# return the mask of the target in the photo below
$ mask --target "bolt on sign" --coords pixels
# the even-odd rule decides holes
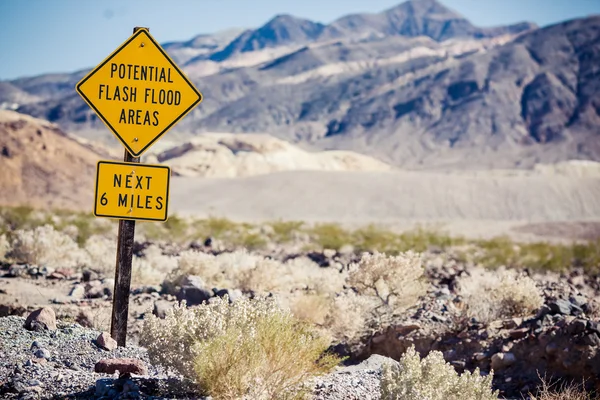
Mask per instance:
[[[99,161],[97,165],[97,174],[94,215],[100,217],[154,221],[166,221],[168,216],[167,210],[168,206],[170,171],[169,166],[107,161]]]
[[[76,90],[121,142],[132,156],[139,157],[157,140],[198,104],[202,101],[202,95],[149,33],[148,29],[140,28],[127,40],[76,85]]]

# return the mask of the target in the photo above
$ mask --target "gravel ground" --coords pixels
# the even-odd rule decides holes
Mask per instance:
[[[379,355],[373,355],[358,365],[338,368],[335,372],[316,379],[316,383],[313,400],[328,400],[332,399],[347,400],[380,400],[379,388],[381,376],[381,367],[384,362],[390,361],[390,359]]]
[[[161,369],[150,364],[145,349],[133,345],[109,351],[100,348],[94,343],[100,332],[74,324],[57,321],[57,330],[53,332],[46,331],[38,332],[28,331],[23,326],[26,318],[10,316],[0,319],[0,399],[122,399],[129,398],[160,399],[195,399],[211,400],[193,394],[178,377],[169,376]],[[381,371],[381,363],[387,358],[379,356],[373,356],[357,366],[338,367],[333,373],[315,379],[314,400],[379,400],[379,382]],[[148,376],[119,379],[117,375],[109,375],[94,372],[95,363],[104,358],[135,358],[143,361],[148,368]],[[135,387],[133,391],[123,390],[125,386]]]
[[[140,388],[138,398],[190,398],[180,393],[171,395],[167,393],[158,395],[161,391],[169,391],[169,383],[178,383],[176,378],[168,378],[164,372],[150,364],[145,350],[136,346],[120,347],[112,351],[103,350],[94,343],[100,332],[84,328],[77,324],[68,324],[57,321],[58,329],[54,332],[32,332],[23,328],[25,318],[11,316],[0,319],[0,399],[27,399],[74,398],[88,399],[101,397],[96,395],[96,381],[101,380],[99,386],[108,386],[108,390],[118,376],[96,373],[93,368],[98,360],[105,358],[136,358],[141,360],[148,366],[148,376],[133,379]],[[43,361],[32,361],[39,360],[39,356],[43,356]],[[100,389],[100,393],[108,391]]]

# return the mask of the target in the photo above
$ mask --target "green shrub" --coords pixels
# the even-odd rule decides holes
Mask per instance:
[[[2,228],[4,231],[0,233],[4,233],[20,229],[30,229],[38,225],[41,222],[35,216],[33,208],[26,206],[21,206],[17,207],[4,207],[0,208],[0,217],[2,221]]]
[[[474,318],[481,322],[490,322],[502,318],[510,318],[520,316],[524,316],[535,313],[544,303],[541,291],[536,285],[534,280],[513,270],[500,269],[496,271],[491,271],[480,268],[471,271],[469,275],[458,278],[458,291],[463,299],[465,306],[463,313],[469,318]]]
[[[384,252],[388,254],[396,254],[400,251],[399,246],[399,239],[398,235],[390,231],[371,224],[364,228],[356,230],[353,234],[353,242],[348,244],[354,245],[355,250],[359,252],[372,251]]]
[[[487,376],[481,377],[477,368],[473,373],[466,372],[459,376],[451,365],[446,363],[441,352],[435,351],[430,352],[428,356],[422,359],[412,346],[401,358],[399,363],[390,363],[384,364],[380,387],[381,393],[381,400],[419,400],[423,399],[432,400],[498,400],[498,391],[492,391],[492,386],[493,373]]]
[[[311,228],[308,232],[314,242],[323,249],[329,249],[338,250],[345,245],[353,243],[353,238],[351,233],[346,230],[342,229],[338,224],[326,223],[324,224],[317,224]]]
[[[269,224],[269,225],[273,230],[273,240],[279,243],[287,243],[293,241],[293,234],[301,230],[304,223],[297,221],[276,221]]]
[[[427,287],[424,276],[425,272],[420,254],[410,251],[394,256],[388,256],[382,253],[364,253],[359,263],[351,265],[347,281],[347,285],[354,288],[360,295],[374,298],[376,306],[372,312],[379,318],[381,323],[387,323],[387,319],[413,305],[417,302],[418,298],[426,293]]]
[[[231,304],[226,296],[193,308],[178,306],[171,310],[163,321],[152,315],[145,321],[140,344],[147,347],[150,360],[191,379],[216,400],[246,398],[260,400],[304,398],[307,393],[306,382],[313,376],[327,372],[341,361],[337,357],[325,353],[329,343],[310,329],[308,325],[298,321],[287,311],[279,308],[273,298],[240,299]]]

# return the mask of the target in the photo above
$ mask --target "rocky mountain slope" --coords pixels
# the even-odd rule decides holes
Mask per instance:
[[[396,165],[411,168],[530,167],[540,162],[551,163],[573,159],[600,160],[600,143],[596,127],[600,119],[598,107],[600,92],[597,69],[600,40],[600,16],[574,20],[538,29],[533,24],[523,23],[507,27],[477,28],[457,13],[432,0],[411,0],[378,14],[361,14],[342,17],[328,26],[282,14],[256,30],[246,30],[226,45],[215,39],[167,44],[168,52],[181,55],[184,68],[205,96],[204,101],[177,126],[171,134],[183,141],[201,132],[242,132],[265,133],[312,148],[354,150]],[[73,74],[47,75],[4,82],[31,96],[18,104],[20,112],[47,119],[88,137],[107,130],[73,90],[84,70]],[[6,95],[0,89],[0,102],[15,102],[15,94]],[[194,45],[202,50],[194,54]]]
[[[66,134],[56,125],[7,110],[0,112],[0,205],[29,205],[39,207],[51,207],[64,209],[92,210],[94,186],[96,163],[102,155],[86,147]]]

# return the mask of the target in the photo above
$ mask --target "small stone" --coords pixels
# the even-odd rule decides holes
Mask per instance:
[[[491,358],[491,367],[493,370],[497,370],[505,368],[511,366],[516,361],[516,357],[511,353],[495,353]]]
[[[323,255],[327,258],[332,258],[337,254],[336,250],[330,249],[324,249],[323,251]]]
[[[584,336],[583,340],[585,344],[591,346],[596,347],[600,346],[600,338],[597,333],[593,332]]]
[[[537,313],[535,317],[537,319],[541,319],[545,316],[551,313],[552,311],[548,305],[546,304],[545,304],[541,306]]]
[[[98,337],[96,340],[97,345],[102,348],[106,350],[111,351],[117,348],[117,342],[106,332],[102,332]]]
[[[243,294],[240,289],[223,289],[219,290],[215,290],[215,296],[219,297],[223,297],[227,295],[229,299],[229,302],[232,303],[240,299],[243,295]]]
[[[22,277],[26,276],[27,272],[27,265],[24,265],[14,264],[10,266],[7,276],[10,277]]]
[[[458,360],[456,361],[452,361],[451,363],[455,368],[460,369],[464,369],[466,365],[465,361]]]
[[[128,393],[135,392],[139,391],[139,388],[132,380],[128,379],[128,381],[127,379],[123,385],[123,389],[122,392],[124,393]]]
[[[513,344],[512,342],[508,342],[508,343],[502,346],[502,350],[500,350],[504,353],[509,353],[512,348]]]
[[[72,269],[68,268],[58,268],[53,272],[59,274],[65,277],[65,278],[69,278],[73,276],[74,272]]]
[[[90,310],[80,310],[78,314],[75,319],[78,324],[84,327],[90,328],[94,326],[93,325],[94,318]]]
[[[589,321],[588,325],[588,329],[598,334],[600,334],[600,321]]]
[[[104,378],[102,379],[98,379],[96,382],[96,388],[95,392],[96,396],[101,397],[106,396],[112,387],[113,385],[113,380],[111,379]]]
[[[54,272],[53,272],[47,276],[47,279],[51,279],[60,280],[66,279],[66,276],[56,271]]]
[[[506,329],[515,329],[519,327],[522,323],[523,319],[521,318],[514,318],[506,320],[505,319],[503,327]]]
[[[39,309],[32,312],[27,318],[24,325],[25,329],[33,331],[38,331],[47,330],[54,331],[57,329],[56,324],[56,317],[54,312],[52,308],[48,307],[44,307]]]
[[[447,321],[447,318],[437,314],[433,313],[431,315],[431,319],[436,322],[442,322],[442,323]]]
[[[87,269],[82,271],[82,279],[84,282],[88,282],[99,279],[99,278],[98,274],[94,271]]]
[[[100,285],[101,286],[94,286],[90,287],[87,291],[87,297],[90,298],[96,299],[104,297],[106,294],[106,288]]]
[[[527,328],[522,328],[518,329],[515,329],[510,331],[509,334],[510,338],[514,339],[515,340],[523,338],[528,335],[527,334],[529,329]]]
[[[186,277],[178,294],[177,295],[177,299],[179,302],[186,301],[187,306],[192,306],[201,304],[205,301],[207,301],[213,296],[213,292],[209,289],[200,277],[191,275]]]
[[[48,359],[51,357],[51,354],[49,350],[43,348],[39,348],[34,354],[37,358],[41,358]]]
[[[570,315],[571,313],[572,308],[573,304],[567,300],[563,300],[559,299],[552,302],[548,304],[548,305],[550,309],[553,314],[557,314]]]
[[[479,353],[475,353],[474,356],[477,361],[481,361],[486,359],[488,358],[486,354],[481,352],[477,352]]]
[[[167,312],[167,311],[171,309],[173,305],[173,303],[165,300],[158,300],[154,302],[153,313],[156,317],[163,319],[166,318]]]
[[[33,341],[30,347],[30,350],[34,350],[35,349],[40,348],[42,347],[38,341]]]
[[[75,285],[71,290],[69,294],[69,296],[74,298],[77,299],[82,299],[85,295],[85,287],[82,285]]]
[[[113,359],[103,359],[99,361],[95,364],[94,370],[96,373],[100,373],[113,374],[117,371],[121,374],[126,374],[147,375],[148,372],[146,367],[142,361],[138,359],[128,358],[115,358]]]
[[[576,319],[569,324],[567,329],[569,333],[575,335],[581,333],[585,331],[587,327],[587,321],[582,319]]]
[[[394,329],[398,334],[403,335],[407,335],[412,332],[421,329],[421,326],[418,324],[408,324],[406,325],[398,325],[394,326]]]

